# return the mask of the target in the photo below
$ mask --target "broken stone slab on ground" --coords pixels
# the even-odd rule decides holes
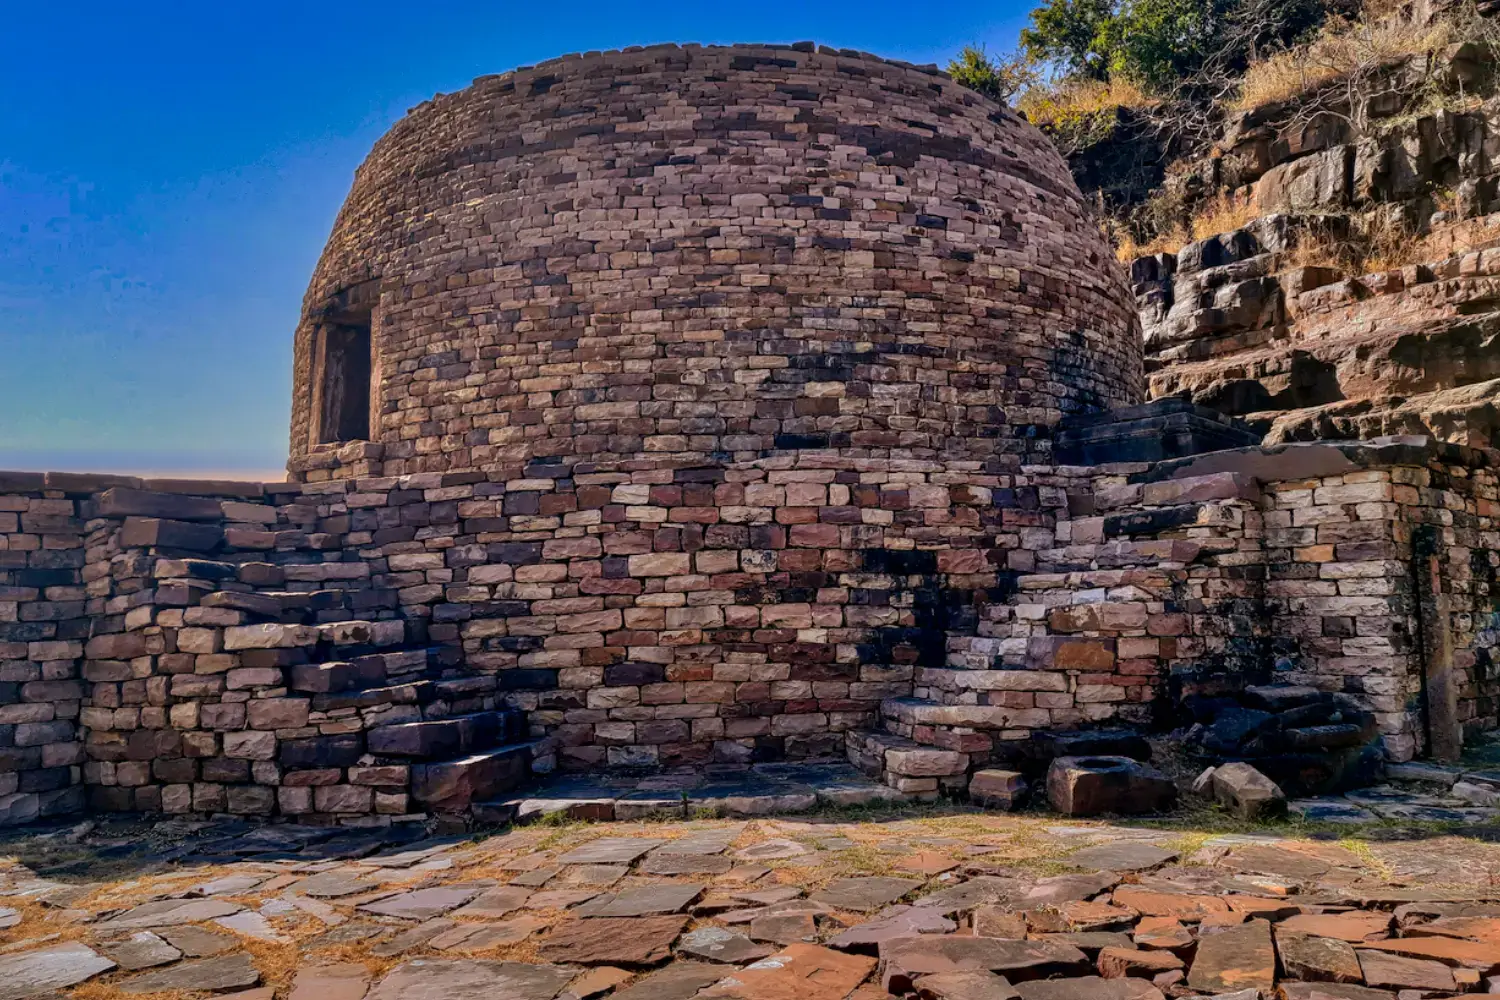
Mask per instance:
[[[1090,972],[1090,964],[1082,951],[1063,943],[949,935],[920,935],[886,940],[878,947],[883,969],[883,984],[890,992],[898,994],[912,989],[914,980],[922,976],[949,972],[990,971],[1011,980],[1080,975]]]
[[[1211,785],[1214,798],[1240,819],[1253,820],[1280,815],[1286,811],[1286,796],[1278,785],[1251,765],[1243,762],[1234,762],[1221,765],[1213,770]]]
[[[115,967],[115,962],[81,943],[69,942],[18,954],[0,957],[0,1000],[20,1000],[76,985]]]
[[[1177,793],[1175,784],[1158,770],[1128,757],[1098,756],[1094,757],[1062,757],[1053,761],[1047,773],[1046,784],[1048,799],[1053,808],[1066,815],[1083,817],[1110,814],[1133,815],[1167,811],[1175,804]]]

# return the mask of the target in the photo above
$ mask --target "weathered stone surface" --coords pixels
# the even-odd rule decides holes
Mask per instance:
[[[220,954],[238,946],[238,942],[234,936],[192,926],[164,927],[158,932],[169,944],[178,949],[189,958],[201,958]]]
[[[370,983],[370,973],[362,963],[344,963],[310,966],[298,970],[288,1000],[363,1000]]]
[[[1410,958],[1379,951],[1371,951],[1360,949],[1357,953],[1365,983],[1373,987],[1389,987],[1399,989],[1413,989],[1447,991],[1456,990],[1456,985],[1452,971],[1445,965],[1432,960]]]
[[[1026,893],[1028,886],[1018,880],[986,876],[980,876],[956,885],[920,896],[912,904],[918,907],[932,907],[947,916],[982,904],[1021,898]]]
[[[681,855],[653,852],[640,863],[638,870],[643,874],[667,876],[704,875],[720,875],[729,871],[733,866],[733,862],[728,858],[705,855]]]
[[[1120,978],[1132,976],[1150,979],[1162,973],[1184,968],[1184,962],[1170,951],[1154,951],[1129,948],[1107,947],[1101,950],[1096,963],[1101,976],[1105,978]]]
[[[502,996],[516,1000],[553,1000],[574,976],[574,971],[551,965],[514,962],[456,959],[452,960],[418,960],[405,963],[388,972],[368,993],[367,1000],[494,1000]]]
[[[1346,942],[1336,939],[1289,932],[1278,926],[1276,933],[1276,944],[1284,975],[1292,979],[1315,982],[1362,983],[1363,977],[1359,962],[1352,947]]]
[[[755,942],[745,935],[722,928],[709,926],[700,928],[683,936],[678,945],[678,951],[695,957],[723,963],[742,964],[764,958],[776,950],[768,945]]]
[[[957,924],[945,916],[942,907],[896,905],[883,910],[869,921],[853,926],[827,941],[828,947],[874,955],[882,942],[894,938],[925,934],[947,934],[956,930]]]
[[[1188,982],[1193,988],[1212,993],[1223,993],[1250,988],[1269,992],[1275,984],[1276,956],[1268,921],[1256,919],[1235,927],[1229,927],[1201,938],[1189,971]]]
[[[1357,943],[1381,939],[1388,935],[1392,923],[1390,915],[1382,912],[1349,911],[1344,913],[1297,914],[1278,924],[1278,931],[1303,934]]]
[[[453,885],[421,889],[399,894],[361,905],[359,909],[364,912],[412,920],[426,920],[449,912],[471,901],[482,891],[478,886]]]
[[[103,942],[99,947],[114,960],[122,971],[135,971],[170,963],[182,957],[183,952],[152,932],[140,931],[120,940]]]
[[[1178,853],[1147,843],[1132,841],[1124,841],[1081,849],[1066,858],[1067,863],[1080,868],[1121,872],[1141,871],[1159,866],[1176,858]]]
[[[1163,1000],[1163,993],[1150,983],[1139,979],[1107,979],[1096,977],[1079,977],[1067,979],[1025,982],[1016,984],[1016,991],[1021,1000]]]
[[[880,944],[884,986],[895,994],[911,989],[913,980],[922,976],[949,972],[988,971],[1003,975],[1009,980],[1043,978],[1053,975],[1075,975],[1089,972],[1089,965],[1082,951],[1065,944],[995,938],[931,935],[889,939]]]
[[[12,955],[0,956],[0,1000],[21,1000],[78,984],[115,967],[115,962],[81,943],[71,942]]]
[[[794,944],[725,978],[697,995],[704,1000],[722,998],[736,1000],[844,1000],[874,969],[876,961],[868,957],[835,951],[812,944]]]
[[[1049,801],[1058,811],[1071,816],[1093,816],[1107,813],[1134,814],[1159,812],[1170,808],[1176,801],[1176,786],[1164,775],[1149,766],[1125,757],[1064,758],[1055,759],[1048,770],[1046,784]]]
[[[931,975],[918,978],[914,984],[919,1000],[1014,1000],[1019,995],[1006,979],[988,972],[973,971]]]
[[[725,974],[724,967],[692,962],[678,962],[662,970],[649,974],[625,989],[612,994],[613,1000],[689,1000],[698,995],[700,990],[721,980]]]
[[[793,912],[789,913],[768,914],[751,919],[749,935],[755,941],[784,945],[800,942],[816,942],[818,937],[815,915],[809,912]]]
[[[143,904],[105,922],[100,925],[101,929],[110,930],[167,927],[177,924],[198,923],[230,915],[245,909],[241,904],[225,901],[211,900],[165,900]]]
[[[837,879],[826,887],[813,894],[808,898],[835,908],[865,912],[875,911],[892,903],[922,886],[923,882],[919,880],[872,876]]]
[[[677,913],[689,906],[702,894],[703,886],[665,883],[628,888],[617,894],[599,896],[576,910],[579,915],[590,917],[639,917]]]
[[[680,916],[656,916],[636,918],[603,918],[571,920],[557,925],[541,942],[540,953],[545,960],[586,965],[653,965],[670,957],[672,945],[687,923],[688,918]]]
[[[994,768],[977,770],[971,777],[968,788],[969,797],[975,804],[985,808],[1009,811],[1019,808],[1023,804],[1028,788],[1027,781],[1021,772]]]
[[[259,982],[261,976],[248,954],[234,953],[180,964],[132,978],[120,984],[121,991],[134,994],[166,992],[176,990],[219,992],[253,986]]]
[[[466,904],[450,912],[456,918],[500,919],[523,907],[531,896],[531,892],[524,887],[508,886],[498,886],[484,890]]]
[[[813,853],[811,848],[792,840],[781,838],[774,838],[736,851],[734,855],[737,859],[744,861],[761,861],[776,860],[804,856]]]

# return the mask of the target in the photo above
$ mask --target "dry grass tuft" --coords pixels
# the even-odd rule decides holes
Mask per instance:
[[[1064,128],[1095,115],[1122,107],[1137,108],[1154,106],[1157,102],[1138,85],[1125,79],[1115,79],[1108,82],[1089,80],[1067,80],[1054,86],[1033,88],[1018,97],[1015,105],[1034,125],[1057,128]]]
[[[1457,40],[1454,23],[1444,18],[1424,25],[1392,11],[1383,11],[1375,4],[1367,4],[1362,20],[1354,22],[1332,17],[1312,41],[1276,54],[1249,67],[1233,107],[1243,111],[1296,97],[1324,84],[1412,56],[1440,49]]]

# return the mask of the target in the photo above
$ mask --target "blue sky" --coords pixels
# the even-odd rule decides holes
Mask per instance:
[[[275,475],[285,462],[291,339],[303,289],[356,167],[375,140],[412,105],[484,75],[569,52],[665,41],[815,41],[920,62],[943,62],[964,43],[1010,48],[1031,5],[1004,2],[927,4],[879,1],[635,3],[263,2],[10,4],[0,46],[0,469],[54,469],[201,474]]]

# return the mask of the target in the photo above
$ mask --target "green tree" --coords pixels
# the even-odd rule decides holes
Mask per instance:
[[[1102,80],[1107,79],[1109,71],[1108,29],[1115,16],[1114,0],[1047,0],[1030,14],[1031,25],[1020,32],[1021,48],[1033,61],[1054,64],[1070,75]]]
[[[997,101],[1007,103],[1019,93],[1039,83],[1040,75],[1034,63],[1022,53],[1015,53],[993,60],[982,47],[965,46],[949,64],[948,71],[955,81]]]

